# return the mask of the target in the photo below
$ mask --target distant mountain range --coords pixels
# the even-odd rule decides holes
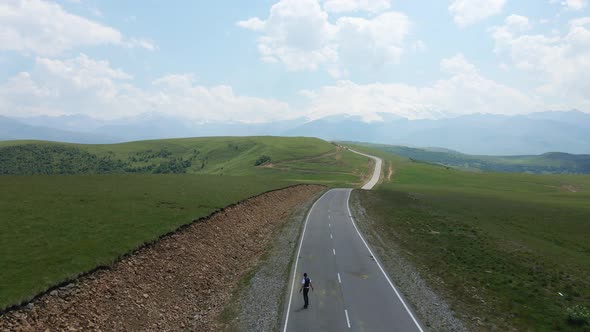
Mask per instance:
[[[311,135],[317,134],[322,138],[333,140],[343,140],[422,147],[442,147],[470,154],[507,155],[540,154],[548,152],[564,152],[580,154],[590,153],[590,114],[574,111],[567,112],[546,112],[515,116],[477,114],[438,120],[419,120],[397,119],[381,122],[365,123],[354,117],[342,118],[327,118],[307,123],[294,129],[285,134]]]
[[[552,111],[513,116],[484,114],[476,114],[437,120],[411,120],[386,114],[382,115],[384,121],[366,123],[359,117],[345,115],[328,117],[312,121],[303,119],[257,124],[233,123],[195,123],[186,119],[169,117],[159,114],[145,114],[135,117],[113,120],[99,120],[83,115],[77,115],[56,117],[0,118],[0,140],[29,139],[40,139],[67,142],[92,143],[107,143],[147,139],[207,136],[248,136],[253,135],[308,136],[330,140],[367,142],[418,147],[442,147],[470,154],[503,155],[526,155],[550,152],[563,152],[577,154],[590,154],[590,114],[575,111]]]
[[[83,132],[64,130],[54,127],[38,125],[31,125],[24,122],[6,117],[0,116],[0,141],[7,140],[21,140],[25,139],[36,140],[43,140],[63,142],[90,143],[112,143],[117,142],[120,140],[107,135],[91,132]]]
[[[413,148],[402,146],[352,142],[355,144],[369,147],[391,153],[400,156],[406,157],[412,160],[453,167],[467,170],[478,171],[513,172],[565,174],[590,174],[590,154],[570,154],[559,152],[552,152],[539,155],[505,156],[497,156],[469,155],[446,149],[436,148]]]

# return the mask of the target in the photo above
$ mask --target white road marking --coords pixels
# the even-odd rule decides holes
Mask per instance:
[[[348,313],[347,309],[345,309],[345,314],[347,322],[348,328],[351,328],[351,326]]]
[[[331,224],[329,222],[329,228],[331,228]]]
[[[341,277],[339,273],[337,273],[339,283],[343,283],[341,281]]]
[[[379,268],[385,277],[391,287],[395,293],[402,303],[404,307],[410,316],[420,332],[424,332],[420,325],[401,296],[396,288],[393,284],[388,276],[378,261],[363,237],[357,227],[353,217],[350,218],[350,219],[357,233],[368,250],[372,257],[373,257]],[[348,190],[347,208],[350,216],[351,214],[352,216],[349,205],[350,195],[352,190]]]
[[[335,250],[334,248],[333,250],[333,254],[336,255]]]
[[[333,239],[332,233],[331,235],[330,233],[330,238]]]
[[[287,330],[289,316],[292,299],[293,295],[293,291],[295,287],[295,284],[297,269],[298,260],[300,255],[303,241],[309,217],[314,208],[318,201],[319,201],[330,191],[327,191],[313,204],[311,208],[308,212],[305,222],[303,231],[301,237],[295,263],[295,266],[293,271],[293,275],[291,289],[288,306],[285,321],[284,327],[283,331],[286,332]]]

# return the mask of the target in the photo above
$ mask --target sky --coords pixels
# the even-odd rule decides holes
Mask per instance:
[[[81,114],[100,119],[115,119],[155,113],[196,122],[267,122],[300,118],[313,119],[342,114],[359,116],[365,121],[381,121],[386,113],[411,119],[436,119],[478,113],[515,115],[549,110],[564,111],[574,109],[590,113],[590,0],[279,0],[244,1],[68,0],[0,0],[0,115],[13,117],[54,116]]]

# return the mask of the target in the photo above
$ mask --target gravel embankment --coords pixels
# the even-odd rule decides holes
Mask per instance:
[[[251,272],[249,277],[235,296],[235,306],[233,310],[234,315],[226,328],[227,331],[278,331],[284,314],[284,300],[289,289],[288,282],[292,272],[291,269],[297,247],[307,213],[315,201],[323,192],[319,192],[312,198],[292,211],[291,215],[277,232],[272,243],[267,252]]]
[[[193,223],[177,232],[141,249],[117,262],[107,269],[97,271],[40,297],[28,305],[0,316],[0,331],[128,331],[132,330],[151,331],[219,331],[219,315],[237,288],[238,283],[266,251],[274,236],[291,214],[293,209],[308,201],[325,187],[304,185],[271,192],[252,198],[217,212],[208,219]]]
[[[361,205],[357,195],[351,194],[350,207],[356,222],[365,237],[380,259],[392,280],[398,288],[404,295],[405,299],[410,302],[420,321],[427,330],[432,331],[453,331],[462,332],[467,330],[464,324],[456,317],[448,304],[437,294],[432,290],[420,276],[417,270],[401,253],[402,251],[393,240],[389,239],[385,241],[380,237],[373,221],[369,220],[364,209]]]

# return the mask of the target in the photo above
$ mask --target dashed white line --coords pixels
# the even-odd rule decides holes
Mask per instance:
[[[336,255],[335,250],[334,248],[333,250],[333,254]]]
[[[337,273],[339,283],[343,283],[341,281],[341,277],[339,273]]]
[[[330,233],[330,238],[333,239],[332,233],[331,235]]]
[[[347,324],[348,328],[352,328],[351,327],[350,321],[347,309],[343,310],[345,311],[346,321],[347,319]]]
[[[331,224],[329,222],[329,228],[331,228]]]

